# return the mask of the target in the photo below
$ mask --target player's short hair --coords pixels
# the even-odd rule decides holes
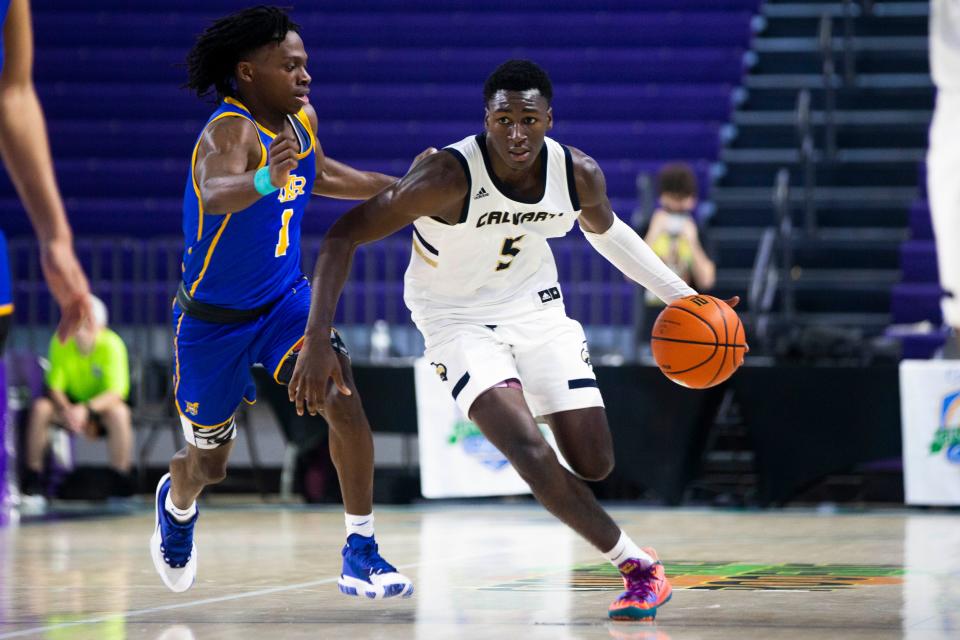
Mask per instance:
[[[689,165],[683,162],[667,163],[658,171],[656,183],[658,195],[667,194],[683,197],[695,196],[699,193],[697,178]]]
[[[283,8],[260,5],[240,11],[217,20],[199,35],[187,57],[188,80],[184,87],[194,91],[202,99],[215,93],[217,101],[234,93],[234,74],[237,63],[251,52],[272,42],[281,43],[289,31],[300,32],[300,27],[291,20]]]
[[[552,101],[552,83],[546,71],[534,62],[524,59],[513,59],[505,62],[492,72],[484,84],[484,102],[488,102],[498,91],[524,91],[536,89],[546,100],[549,105]]]

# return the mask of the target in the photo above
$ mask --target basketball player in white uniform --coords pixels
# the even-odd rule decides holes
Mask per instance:
[[[960,147],[956,144],[960,135],[960,0],[932,0],[929,37],[931,73],[937,88],[936,106],[930,130],[927,163],[928,195],[936,242],[940,284],[945,294],[941,304],[944,324],[953,329],[942,352],[943,358],[960,359],[960,179]]]
[[[565,315],[563,294],[547,239],[565,235],[577,221],[593,246],[626,274],[667,301],[694,294],[610,208],[602,172],[590,156],[545,137],[552,124],[552,87],[546,73],[531,61],[515,60],[502,64],[485,82],[485,133],[467,138],[421,161],[395,185],[345,214],[328,232],[317,263],[307,336],[290,384],[290,394],[299,411],[317,412],[333,394],[347,392],[326,336],[357,245],[377,240],[413,224],[411,261],[406,274],[405,299],[426,342],[426,357],[436,364],[453,399],[523,477],[541,504],[603,552],[624,576],[626,590],[610,607],[612,618],[653,618],[672,592],[654,550],[636,546],[598,504],[583,480],[599,480],[611,473],[614,457],[611,437],[581,324]],[[566,470],[539,432],[533,413],[544,417],[553,431],[562,454],[576,475]]]

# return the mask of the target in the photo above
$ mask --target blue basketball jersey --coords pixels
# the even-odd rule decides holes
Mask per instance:
[[[299,163],[285,187],[260,199],[246,209],[221,215],[204,214],[195,169],[201,134],[195,145],[183,199],[183,228],[185,239],[183,259],[183,283],[192,297],[201,302],[231,309],[252,309],[274,301],[302,277],[300,242],[302,216],[309,199],[316,175],[315,139],[306,113],[302,110],[294,116],[288,116],[300,142]],[[275,134],[256,122],[247,108],[237,100],[227,96],[206,124],[228,117],[241,117],[253,123],[259,133],[261,148],[260,168],[267,165],[269,147]]]
[[[2,71],[4,64],[4,53],[3,34],[3,30],[9,7],[10,0],[0,0],[0,71]]]

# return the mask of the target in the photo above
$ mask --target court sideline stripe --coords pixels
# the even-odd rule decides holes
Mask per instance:
[[[122,612],[80,620],[31,628],[0,634],[0,640],[21,637],[53,630],[84,625],[101,623],[121,618],[125,619],[151,613],[192,607],[267,595],[275,593],[307,588],[336,582],[339,578],[327,578],[327,579],[298,583],[268,588],[244,593],[221,596],[205,599]],[[498,552],[495,552],[449,559],[443,562],[449,562],[467,559],[473,559],[493,555]],[[398,569],[408,569],[420,567],[424,562],[402,565],[398,565]]]

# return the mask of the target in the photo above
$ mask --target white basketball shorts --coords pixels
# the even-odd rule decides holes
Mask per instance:
[[[489,325],[460,322],[447,325],[435,333],[425,333],[426,347],[425,355],[466,417],[477,396],[501,382],[514,378],[520,380],[527,401],[536,416],[544,416],[563,411],[604,405],[593,370],[584,331],[580,323],[566,316],[562,307],[537,311],[500,325]]]

